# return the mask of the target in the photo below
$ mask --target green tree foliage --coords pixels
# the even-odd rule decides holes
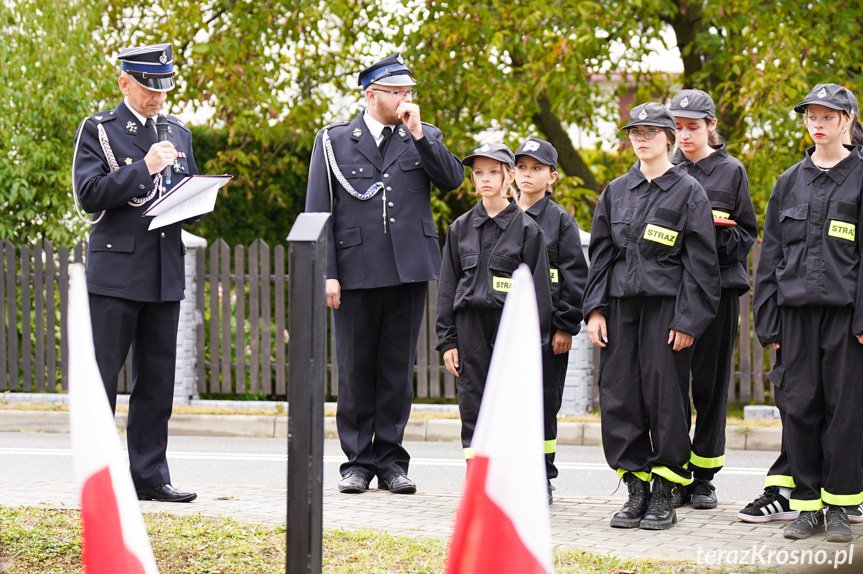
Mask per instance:
[[[169,96],[169,113],[192,112],[201,171],[234,174],[214,214],[194,230],[210,238],[221,234],[231,243],[248,243],[253,236],[282,241],[303,205],[304,185],[314,134],[329,121],[352,118],[361,104],[355,74],[374,60],[401,48],[419,81],[422,118],[440,126],[451,149],[465,155],[480,141],[496,138],[514,146],[530,135],[546,138],[559,149],[562,178],[557,196],[588,229],[592,206],[601,188],[635,160],[625,147],[613,153],[582,149],[569,137],[573,126],[588,130],[603,121],[620,122],[622,97],[633,87],[636,101],[666,100],[680,87],[704,88],[717,100],[721,133],[727,137],[730,149],[748,168],[757,209],[762,209],[776,176],[800,158],[809,143],[799,117],[789,111],[816,82],[840,82],[863,96],[860,4],[856,2],[765,3],[754,0],[560,0],[555,2],[431,0],[217,0],[138,3],[127,0],[7,0],[0,15],[0,194],[0,238],[46,237],[66,240],[86,229],[71,217],[70,167],[73,135],[82,117],[117,104],[116,65],[112,60],[121,45],[173,41],[179,85]],[[677,78],[644,70],[642,63],[670,31],[681,53],[685,72]],[[459,191],[433,199],[441,228],[475,202],[468,181]],[[629,77],[614,91],[600,91],[596,78]]]
[[[72,216],[71,192],[69,188],[73,137],[80,121],[93,112],[94,105],[105,100],[111,89],[108,63],[100,46],[110,49],[110,41],[99,34],[104,24],[112,22],[109,2],[73,0],[57,3],[40,0],[4,2],[0,14],[0,173],[0,239],[22,240],[43,236],[53,240],[68,241],[76,236],[79,226]]]

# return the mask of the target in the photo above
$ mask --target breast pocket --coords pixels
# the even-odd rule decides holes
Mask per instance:
[[[726,190],[710,188],[705,189],[710,202],[712,211],[714,217],[729,218],[734,211],[736,204],[736,195]]]
[[[809,208],[809,204],[801,204],[790,208],[779,211],[779,216],[782,244],[785,249],[805,241],[807,233],[807,227]]]
[[[430,181],[426,173],[423,169],[422,161],[419,155],[410,156],[399,158],[397,162],[399,169],[403,175],[406,189],[411,192],[430,192]]]
[[[639,251],[647,258],[666,259],[679,253],[683,240],[683,231],[685,223],[685,218],[681,212],[663,207],[656,207],[647,217],[639,238]]]

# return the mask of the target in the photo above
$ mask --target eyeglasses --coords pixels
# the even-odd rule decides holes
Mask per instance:
[[[372,88],[373,91],[383,92],[395,95],[401,98],[403,98],[410,95],[411,99],[416,98],[418,93],[416,89],[412,89],[403,91],[396,91]]]
[[[645,130],[629,129],[629,138],[633,140],[643,137],[646,140],[651,140],[655,138],[657,134],[661,132],[662,130],[651,128]]]

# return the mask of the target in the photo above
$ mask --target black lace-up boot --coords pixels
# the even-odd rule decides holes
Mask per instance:
[[[626,473],[623,480],[627,485],[629,492],[629,497],[623,508],[612,517],[610,525],[617,528],[638,528],[645,512],[647,510],[650,493],[650,484],[642,480],[630,473]]]
[[[655,476],[653,484],[653,488],[650,497],[648,507],[641,521],[640,528],[652,530],[663,530],[671,528],[676,522],[676,513],[672,505],[672,501],[673,491],[678,485],[660,476]]]

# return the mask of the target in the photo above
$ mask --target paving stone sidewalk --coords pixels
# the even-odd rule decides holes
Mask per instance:
[[[694,560],[706,564],[713,560],[762,565],[782,563],[782,552],[823,551],[826,559],[833,560],[837,552],[850,550],[848,545],[827,543],[822,533],[807,540],[791,542],[782,537],[782,528],[788,523],[748,524],[736,520],[736,513],[745,503],[723,501],[716,510],[678,509],[678,524],[669,531],[653,531],[612,529],[608,524],[609,518],[622,504],[624,498],[576,497],[558,497],[551,509],[552,544],[558,549],[578,549],[601,555],[608,554],[623,558],[653,558]],[[324,489],[324,528],[370,529],[395,535],[447,539],[451,534],[460,494],[423,492],[410,496],[401,496],[375,490],[359,495],[340,494],[334,489]],[[281,487],[190,485],[183,485],[198,492],[199,498],[191,504],[142,503],[143,511],[231,518],[242,521],[284,523],[286,514],[286,491]],[[77,508],[77,493],[74,482],[51,480],[4,480],[0,481],[0,505],[69,508]],[[863,525],[851,525],[855,535],[854,548],[863,550]],[[863,560],[860,554],[854,561]]]

